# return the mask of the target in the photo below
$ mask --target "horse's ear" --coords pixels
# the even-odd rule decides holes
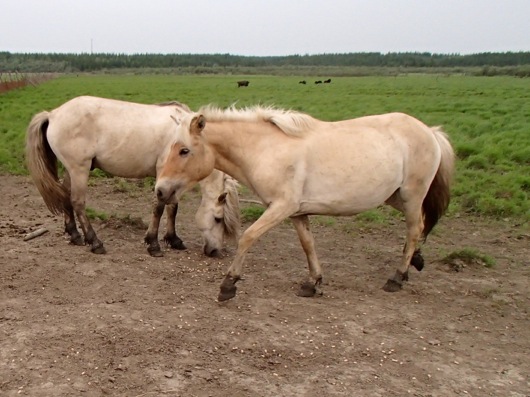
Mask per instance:
[[[191,133],[198,134],[200,134],[203,129],[204,129],[206,122],[206,121],[204,117],[205,116],[200,115],[193,117],[193,118],[191,122],[190,129]]]
[[[223,192],[220,196],[219,194],[218,201],[219,203],[224,204],[226,201],[226,199],[228,192]]]

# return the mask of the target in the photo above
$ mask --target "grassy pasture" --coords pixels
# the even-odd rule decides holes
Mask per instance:
[[[24,157],[25,130],[33,114],[43,110],[50,110],[78,95],[92,95],[145,103],[152,103],[175,100],[186,103],[193,109],[208,103],[224,106],[235,104],[242,106],[260,103],[299,110],[325,120],[337,120],[393,111],[400,111],[415,116],[429,125],[442,125],[449,135],[458,155],[457,172],[454,188],[454,199],[450,209],[451,214],[466,213],[503,218],[517,218],[521,224],[530,221],[530,206],[528,198],[530,190],[530,80],[508,77],[480,77],[415,75],[391,77],[334,77],[331,84],[314,84],[314,80],[325,80],[328,76],[233,76],[117,75],[70,75],[49,81],[37,86],[30,86],[0,95],[0,173],[25,174]],[[236,80],[250,79],[250,87],[237,88]],[[298,84],[299,80],[307,80],[307,85]]]

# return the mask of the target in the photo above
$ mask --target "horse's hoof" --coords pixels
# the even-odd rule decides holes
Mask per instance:
[[[420,250],[416,250],[413,255],[411,259],[410,264],[415,267],[418,271],[421,271],[424,267],[424,259],[421,254]]]
[[[100,246],[93,247],[91,248],[91,252],[95,254],[105,254],[106,252],[106,250],[104,246],[102,245],[98,245]]]
[[[302,283],[298,292],[297,291],[297,296],[304,297],[311,297],[315,296],[316,292],[316,288],[314,284],[308,281]]]
[[[166,236],[164,239],[165,243],[173,249],[179,250],[183,250],[188,249],[180,238],[174,236],[170,237]]]
[[[236,294],[237,289],[238,288],[234,285],[230,286],[221,286],[219,295],[218,296],[218,301],[221,302],[234,298]]]
[[[159,249],[152,249],[148,248],[148,253],[153,257],[162,257],[164,256],[163,252]]]
[[[172,249],[181,250],[186,250],[187,248],[185,244],[180,240],[180,241],[174,244],[170,244],[170,245]]]
[[[220,287],[220,292],[218,296],[218,301],[220,302],[228,300],[233,298],[236,294],[237,288],[235,284],[240,279],[238,278],[233,278],[229,276],[226,276],[222,283]]]
[[[402,288],[402,283],[399,282],[393,279],[388,279],[386,283],[383,287],[383,290],[387,292],[397,292],[401,290]]]
[[[70,239],[70,244],[78,246],[84,246],[85,244],[84,240],[81,236],[77,236]]]

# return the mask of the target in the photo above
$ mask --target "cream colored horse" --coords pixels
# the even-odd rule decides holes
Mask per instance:
[[[334,122],[321,121],[301,113],[258,107],[240,110],[232,108],[225,111],[206,106],[198,115],[185,117],[178,126],[180,141],[174,144],[165,166],[161,170],[155,189],[162,203],[177,197],[211,172],[214,167],[230,175],[253,190],[267,207],[263,215],[244,232],[239,240],[236,256],[221,286],[219,301],[234,298],[246,252],[262,234],[290,216],[307,257],[310,279],[302,284],[300,296],[313,296],[322,280],[322,270],[316,255],[313,236],[310,231],[308,215],[354,215],[386,203],[403,212],[406,220],[407,234],[402,260],[394,275],[385,285],[385,291],[397,291],[408,278],[408,270],[410,263],[421,271],[423,260],[417,247],[421,236],[426,237],[447,208],[450,196],[449,186],[454,164],[453,150],[445,134],[438,128],[431,128],[407,114],[394,113]]]
[[[192,111],[185,105],[177,102],[154,105],[147,105],[94,97],[83,96],[72,99],[51,112],[42,112],[34,116],[27,130],[26,149],[27,164],[31,175],[49,210],[55,214],[65,213],[65,230],[70,236],[70,242],[76,245],[90,244],[93,253],[105,253],[104,245],[98,238],[85,212],[85,198],[90,169],[98,168],[112,175],[128,178],[141,178],[157,175],[165,162],[172,143],[176,140],[175,122]],[[237,205],[232,198],[238,194],[233,185],[227,184],[222,173],[216,172],[201,184],[209,193],[203,198],[199,212],[204,215],[200,219],[206,247],[211,247],[205,253],[214,255],[218,253],[226,231],[239,228],[239,218],[231,215]],[[150,255],[162,256],[158,238],[158,227],[166,204],[155,199],[152,218],[145,239]],[[164,241],[174,249],[186,249],[183,243],[176,233],[175,220],[179,202],[173,200],[167,203],[167,226]],[[65,167],[64,182],[60,182],[58,177],[57,160]],[[74,213],[78,218],[85,238],[83,239],[77,229]],[[228,219],[223,213],[226,203],[230,204]],[[219,229],[219,218],[223,225],[225,221],[234,222]],[[229,203],[225,198],[229,192],[231,199]],[[209,216],[214,208],[217,216]]]

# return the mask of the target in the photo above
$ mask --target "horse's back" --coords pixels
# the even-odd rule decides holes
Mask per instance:
[[[114,175],[126,177],[142,177],[155,174],[158,160],[165,147],[169,142],[175,127],[171,116],[175,117],[178,111],[175,107],[142,104],[88,96],[79,96],[67,102],[50,112],[47,138],[53,150],[63,164],[78,161],[91,162],[92,166],[100,168]]]
[[[428,179],[433,177],[439,162],[440,150],[430,129],[415,118],[404,114],[393,113],[377,116],[369,116],[356,119],[320,124],[315,131],[308,136],[305,154],[305,176],[304,195],[311,198],[312,203],[305,205],[306,209],[316,203],[334,203],[330,207],[317,210],[323,213],[348,214],[357,213],[381,204],[391,196],[394,192],[402,187],[404,182],[414,176]]]

